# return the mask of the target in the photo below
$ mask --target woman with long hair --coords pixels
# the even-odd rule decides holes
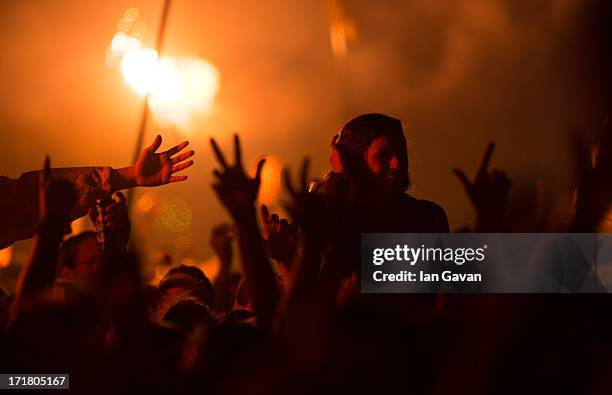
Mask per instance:
[[[418,199],[406,193],[410,185],[409,166],[407,143],[400,120],[381,114],[371,113],[358,116],[346,123],[340,132],[332,139],[330,160],[333,170],[327,174],[319,190],[333,202],[334,211],[341,215],[342,222],[349,221],[351,228],[360,232],[437,233],[445,233],[450,231],[446,214],[441,207],[430,201]]]

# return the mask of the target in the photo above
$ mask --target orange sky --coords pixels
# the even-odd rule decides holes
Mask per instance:
[[[208,239],[210,226],[228,219],[210,190],[213,161],[206,139],[214,134],[227,149],[232,131],[241,131],[246,162],[251,164],[261,155],[270,154],[295,167],[303,155],[310,155],[317,176],[327,168],[328,140],[349,117],[366,112],[384,112],[402,119],[406,124],[415,196],[436,201],[446,209],[453,228],[472,221],[474,213],[450,169],[456,165],[473,174],[489,139],[498,142],[492,165],[506,170],[515,181],[516,191],[533,187],[535,177],[545,178],[553,188],[564,181],[557,170],[567,168],[564,132],[570,125],[590,129],[601,122],[593,117],[590,77],[582,74],[590,65],[580,57],[583,11],[590,3],[562,0],[531,2],[454,0],[430,1],[339,1],[340,10],[357,31],[344,59],[333,58],[329,40],[329,20],[325,1],[286,1],[281,0],[204,2],[195,0],[174,0],[171,10],[164,53],[176,57],[197,56],[214,63],[220,74],[220,91],[211,110],[197,116],[191,129],[163,132],[166,148],[188,136],[196,153],[196,165],[187,171],[191,181],[154,190],[160,198],[182,198],[193,214],[191,227],[178,233],[160,230],[146,232],[151,246],[165,243],[177,253],[203,259],[209,255]],[[33,1],[0,2],[0,84],[2,91],[0,98],[0,174],[14,177],[40,166],[45,153],[51,155],[53,166],[110,165],[119,167],[130,164],[142,100],[128,87],[117,70],[104,65],[106,51],[124,9],[137,6],[149,29],[144,41],[152,47],[162,1]],[[133,218],[137,232],[151,225],[139,217]],[[159,127],[152,123],[145,140],[151,140]]]

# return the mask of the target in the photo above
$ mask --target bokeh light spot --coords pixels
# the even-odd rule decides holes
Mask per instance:
[[[1,250],[0,251],[0,268],[4,268],[8,267],[11,263],[12,257],[12,246],[10,246]]]
[[[178,198],[164,198],[161,203],[159,216],[156,219],[155,223],[159,227],[166,230],[177,233],[181,233],[189,230],[192,224],[192,210],[185,200]]]
[[[152,211],[156,204],[156,199],[153,193],[147,192],[142,195],[136,202],[136,210],[139,215],[147,215]]]

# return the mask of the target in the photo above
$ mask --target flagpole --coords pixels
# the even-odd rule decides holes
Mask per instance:
[[[145,136],[149,115],[149,107],[150,89],[146,94],[144,98],[139,127],[137,135],[137,140],[132,162],[132,163],[136,163],[143,148],[143,141]],[[159,64],[161,57],[161,52],[165,35],[171,0],[164,0],[160,23],[157,34],[155,48],[158,55],[156,59]],[[127,205],[128,203],[128,210],[130,210],[133,204],[132,202],[135,189],[132,188],[128,190]]]

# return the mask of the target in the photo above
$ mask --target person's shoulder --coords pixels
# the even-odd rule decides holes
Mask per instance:
[[[449,232],[450,230],[447,216],[445,211],[441,206],[434,202],[424,199],[419,199],[407,194],[404,194],[402,199],[404,204],[410,207],[411,212],[418,213],[419,217],[428,219],[428,223],[432,225],[431,230],[435,232]]]
[[[419,199],[411,195],[405,193],[401,196],[404,203],[415,207],[424,210],[434,212],[440,212],[445,213],[444,209],[436,203],[425,199]]]

